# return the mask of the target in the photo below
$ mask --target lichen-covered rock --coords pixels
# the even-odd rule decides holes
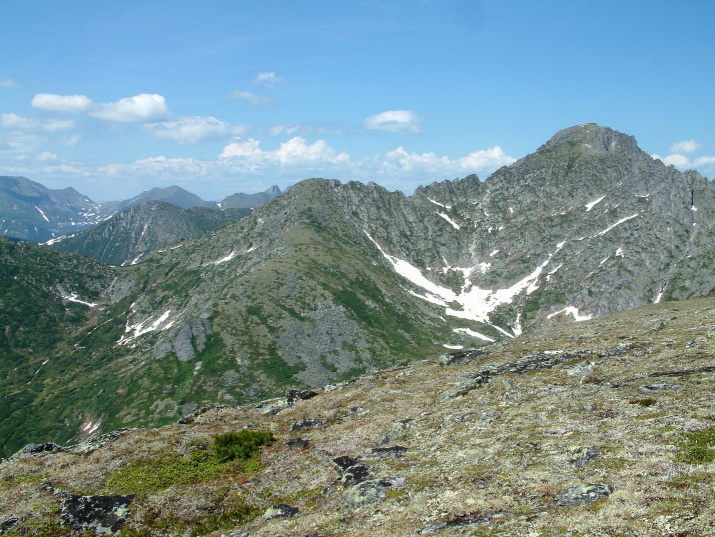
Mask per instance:
[[[291,431],[305,430],[312,429],[319,427],[324,424],[323,420],[317,419],[303,418],[305,419],[295,422],[291,426]]]
[[[639,390],[643,393],[650,393],[662,391],[673,390],[677,390],[681,388],[681,386],[677,384],[652,384],[648,385],[640,386]]]
[[[25,446],[10,458],[13,459],[24,456],[47,452],[60,452],[65,450],[65,448],[51,442],[38,444],[36,443],[32,443]]]
[[[569,370],[568,374],[575,377],[583,379],[589,376],[593,373],[594,369],[594,364],[587,360],[584,360]]]
[[[18,518],[13,517],[1,522],[0,523],[0,535],[5,534],[13,530],[16,526],[18,522]]]
[[[307,400],[312,398],[319,394],[318,392],[313,390],[308,390],[288,389],[286,392],[286,401],[289,405],[293,405],[299,401],[303,400]]]
[[[574,466],[578,468],[584,467],[588,462],[597,458],[602,454],[601,450],[595,447],[580,447],[573,452],[571,457],[570,462]]]
[[[295,516],[299,514],[299,509],[295,507],[285,504],[279,504],[269,508],[262,517],[262,521],[266,521],[277,518],[287,518]]]
[[[379,441],[379,446],[386,446],[400,440],[406,436],[407,426],[411,420],[403,420],[394,423],[387,429],[382,437]]]
[[[129,507],[135,495],[95,496],[81,496],[63,492],[61,516],[63,522],[77,530],[92,530],[100,534],[114,534],[124,525],[129,515]]]
[[[601,483],[595,483],[593,484],[582,484],[571,487],[560,493],[557,496],[555,504],[562,507],[576,505],[585,505],[594,501],[608,497],[613,491],[609,485]]]
[[[392,487],[397,487],[405,485],[406,481],[405,477],[388,477],[377,480],[371,480],[360,483],[351,487],[343,493],[341,500],[342,505],[347,508],[359,508],[374,503],[380,502],[386,500],[386,489]]]

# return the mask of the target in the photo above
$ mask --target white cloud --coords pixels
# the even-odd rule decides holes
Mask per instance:
[[[76,125],[72,119],[62,120],[56,120],[52,119],[54,120],[49,120],[44,123],[43,126],[44,129],[49,132],[53,132],[72,129]]]
[[[248,140],[233,142],[225,147],[219,157],[219,158],[250,157],[261,154],[264,152],[259,148],[260,142],[250,137]]]
[[[72,146],[78,145],[81,141],[82,139],[79,134],[73,134],[73,135],[67,138],[62,140],[63,145]]]
[[[71,95],[65,96],[41,93],[36,95],[31,102],[31,106],[38,109],[55,112],[76,113],[80,113],[89,111],[93,105],[92,101],[84,95]]]
[[[133,97],[120,99],[119,101],[112,103],[102,103],[95,105],[89,115],[104,120],[122,122],[135,122],[144,121],[148,122],[159,121],[168,117],[169,113],[163,96],[156,94],[141,94]]]
[[[483,172],[486,170],[493,171],[503,166],[507,166],[517,161],[512,157],[505,154],[500,146],[495,146],[486,150],[479,150],[457,160],[461,170],[468,173],[475,171]]]
[[[229,123],[210,116],[206,117],[196,116],[192,117],[183,117],[176,120],[149,124],[145,125],[145,130],[156,137],[170,140],[180,144],[194,144],[228,137],[240,134],[246,129],[242,126]]]
[[[36,156],[37,160],[45,162],[58,160],[58,158],[56,154],[46,151],[45,151],[40,154]]]
[[[11,129],[27,131],[37,129],[40,125],[40,121],[30,118],[26,118],[13,113],[5,113],[0,116],[0,126],[1,126],[7,129]]]
[[[347,163],[351,157],[344,153],[338,153],[323,140],[319,140],[311,144],[307,144],[305,139],[301,137],[295,137],[285,142],[281,143],[278,149],[270,151],[264,151],[259,147],[260,142],[251,138],[244,141],[233,142],[225,147],[219,158],[224,159],[240,160],[252,168],[263,165],[277,165],[281,167],[320,163],[325,164]]]
[[[667,165],[672,165],[678,168],[686,169],[691,167],[691,163],[688,157],[682,154],[675,153],[662,157],[656,154],[652,155],[652,158],[660,160]]]
[[[683,141],[673,144],[670,148],[670,153],[693,153],[699,150],[703,145],[693,139],[690,140]]]
[[[228,99],[242,100],[251,106],[275,106],[281,103],[277,99],[261,96],[249,91],[244,91],[234,90],[227,95]]]
[[[22,84],[10,78],[7,78],[0,81],[0,87],[13,88],[21,88]]]
[[[695,159],[694,163],[693,163],[695,167],[701,167],[708,166],[714,164],[715,164],[715,156],[703,156]]]
[[[300,125],[282,125],[274,125],[269,128],[269,131],[272,136],[276,137],[280,135],[291,135],[296,133],[300,129]]]
[[[364,128],[372,130],[381,130],[391,132],[414,133],[421,132],[421,129],[418,118],[414,112],[407,110],[393,110],[384,112],[370,116],[363,121]]]
[[[253,80],[253,84],[265,87],[270,89],[276,86],[276,85],[284,80],[284,77],[278,75],[274,72],[260,72]]]
[[[161,174],[165,172],[184,174],[200,174],[205,170],[206,163],[196,159],[190,158],[168,158],[163,156],[141,159],[129,164],[111,164],[99,168],[100,173],[104,174],[110,177],[122,177],[129,173],[136,175],[144,176],[148,174]]]
[[[505,154],[500,146],[495,146],[489,149],[477,151],[466,156],[451,160],[448,156],[438,156],[431,152],[419,154],[414,152],[408,153],[403,147],[399,147],[395,150],[387,153],[382,157],[377,158],[381,161],[380,170],[391,175],[413,172],[426,176],[430,174],[442,176],[459,175],[474,173],[485,174],[490,173],[503,166],[515,162],[514,158]]]

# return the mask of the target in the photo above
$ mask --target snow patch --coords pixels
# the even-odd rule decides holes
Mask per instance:
[[[662,284],[660,291],[655,300],[654,303],[660,303],[664,295],[665,287],[666,289],[667,282],[666,282]]]
[[[34,206],[39,212],[45,221],[49,223],[50,221],[43,211],[36,205],[33,204]]]
[[[453,345],[443,344],[443,347],[453,350],[460,350],[464,348],[462,345]]]
[[[546,260],[537,267],[528,275],[508,288],[500,289],[483,289],[471,283],[468,278],[473,269],[454,269],[463,271],[465,281],[459,293],[428,280],[419,269],[408,262],[386,253],[378,243],[365,231],[367,236],[389,262],[395,271],[414,285],[422,289],[425,293],[421,294],[411,290],[406,290],[413,296],[445,308],[445,314],[452,317],[489,324],[509,337],[514,337],[505,330],[489,323],[489,314],[500,305],[510,303],[514,297],[524,291],[529,294],[538,289],[537,281],[554,254],[550,254]],[[557,251],[562,247],[557,245]],[[446,270],[455,268],[449,266]]]
[[[604,235],[619,225],[627,221],[637,217],[641,214],[640,213],[636,213],[636,214],[626,217],[613,224],[604,230],[598,233],[596,236],[602,236]]]
[[[63,299],[68,301],[82,304],[87,306],[91,308],[95,307],[98,304],[88,302],[80,299],[76,294],[67,294],[61,291],[60,290],[60,295]]]
[[[41,244],[45,246],[49,246],[60,242],[66,239],[71,238],[76,236],[78,234],[70,234],[66,235],[63,235],[59,237],[51,239]]]
[[[171,311],[170,309],[165,312],[148,326],[144,327],[146,320],[134,325],[130,325],[128,321],[125,330],[125,334],[130,333],[134,334],[127,336],[123,334],[118,343],[120,345],[125,344],[147,333],[159,330],[165,330],[173,326],[175,321],[172,320],[165,324],[165,322],[169,317]]]
[[[458,328],[453,330],[456,333],[460,333],[476,338],[489,342],[494,342],[495,340],[489,337],[475,331],[471,330],[467,328]]]
[[[589,203],[585,204],[586,212],[592,211],[591,210],[591,209],[605,198],[605,195],[600,198]]]
[[[225,257],[216,261],[210,262],[206,264],[209,264],[218,265],[229,261],[235,257],[236,257],[237,253],[233,251]]]
[[[545,280],[546,278],[546,282],[550,282],[552,275],[556,273],[563,265],[564,264],[560,264],[549,272],[547,274]]]
[[[621,257],[623,258],[625,257],[623,252],[622,248],[619,247],[616,252],[615,254],[617,257]]]
[[[438,215],[444,219],[454,227],[455,229],[460,230],[461,228],[462,227],[458,224],[447,215],[443,213],[437,212]]]
[[[142,253],[130,262],[131,265],[136,265],[139,261],[144,255],[144,253]]]
[[[442,207],[446,209],[451,209],[451,206],[446,205],[436,201],[430,198],[427,198],[430,202],[438,206]]]
[[[578,309],[572,306],[569,306],[547,316],[547,319],[550,319],[560,314],[571,315],[573,316],[575,322],[579,322],[588,320],[592,319],[592,316],[587,314],[585,315],[581,315]]]

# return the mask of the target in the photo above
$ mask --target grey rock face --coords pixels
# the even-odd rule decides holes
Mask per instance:
[[[200,318],[190,322],[184,322],[177,328],[168,333],[165,340],[158,342],[154,349],[154,359],[161,359],[171,352],[175,353],[179,361],[184,362],[190,361],[195,357],[197,352],[202,352],[206,345],[206,336],[212,333],[212,326],[210,320],[206,318]]]

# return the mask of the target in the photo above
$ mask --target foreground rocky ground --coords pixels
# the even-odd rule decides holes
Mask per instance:
[[[66,449],[48,444],[32,445],[0,464],[0,532],[9,535],[88,535],[113,532],[128,536],[153,535],[272,536],[484,535],[605,535],[702,536],[715,533],[715,295],[691,301],[658,304],[586,322],[567,324],[477,351],[445,355],[438,360],[375,373],[316,392],[289,392],[285,398],[248,406],[204,409],[180,423],[154,430],[121,430]],[[216,435],[245,428],[272,431],[275,441],[247,461],[219,462],[211,444]]]

